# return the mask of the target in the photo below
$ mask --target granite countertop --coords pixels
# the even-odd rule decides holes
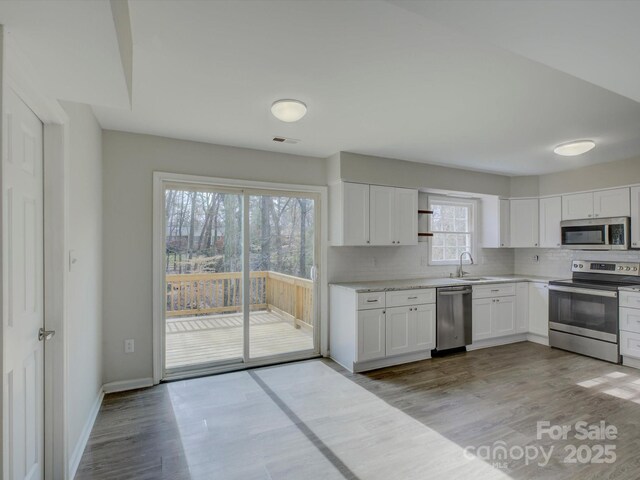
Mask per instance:
[[[490,275],[479,277],[469,276],[470,279],[477,278],[482,278],[482,280],[476,281],[470,281],[466,279],[451,278],[447,277],[439,278],[425,278],[394,280],[387,280],[363,282],[345,282],[331,283],[331,285],[354,290],[358,293],[415,289],[432,288],[452,286],[471,285],[481,285],[501,283],[524,282],[536,282],[547,283],[552,280],[560,279],[556,277],[550,277],[519,275],[507,275],[491,276]]]

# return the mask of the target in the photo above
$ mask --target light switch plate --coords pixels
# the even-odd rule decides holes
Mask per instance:
[[[126,339],[124,343],[124,347],[125,353],[133,353],[134,351],[135,346],[134,345],[134,339]]]

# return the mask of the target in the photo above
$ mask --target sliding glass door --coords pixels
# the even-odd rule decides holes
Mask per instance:
[[[313,280],[315,260],[315,211],[313,198],[279,193],[275,195],[249,195],[249,210],[250,274],[254,296],[249,318],[249,358],[268,357],[314,349],[314,284]]]
[[[191,370],[238,368],[248,365],[314,355],[318,352],[315,271],[317,248],[317,200],[313,195],[282,191],[232,189],[190,184],[166,184],[164,190],[165,209],[164,222],[164,281],[166,294],[164,332],[164,375],[187,373]]]

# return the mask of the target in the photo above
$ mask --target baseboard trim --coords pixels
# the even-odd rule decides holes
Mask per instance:
[[[353,370],[346,368],[354,373],[357,373],[382,368],[407,363],[429,359],[431,358],[431,350],[425,351],[407,354],[367,361],[363,362],[353,363]]]
[[[477,341],[467,346],[467,351],[471,351],[486,348],[509,344],[514,343],[523,342],[528,340],[527,335],[523,333],[524,334],[518,334],[500,337],[492,338],[484,340]]]
[[[119,392],[136,389],[150,387],[154,385],[153,380],[150,376],[146,378],[141,378],[128,380],[118,381],[107,383],[103,385],[103,390],[106,394]]]
[[[638,359],[626,356],[623,355],[622,360],[622,365],[630,367],[640,369],[640,359]]]
[[[549,338],[541,335],[531,333],[527,333],[527,340],[531,342],[536,343],[547,346],[549,346]]]
[[[69,478],[73,479],[75,476],[79,467],[82,457],[90,436],[93,427],[103,401],[105,392],[103,388],[101,388],[92,406],[88,417],[84,425],[79,439],[75,446],[69,459],[68,466]]]

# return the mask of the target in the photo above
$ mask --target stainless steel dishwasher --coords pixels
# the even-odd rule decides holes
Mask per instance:
[[[439,352],[456,348],[464,347],[472,343],[472,288],[469,286],[461,286],[459,287],[445,287],[437,289],[437,297],[436,350]]]

